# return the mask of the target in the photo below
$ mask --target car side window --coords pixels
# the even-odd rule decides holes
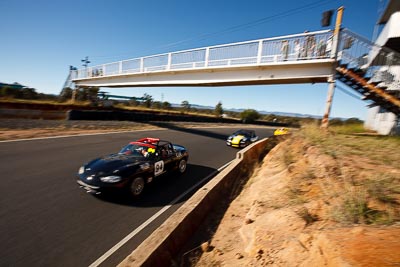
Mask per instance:
[[[159,156],[162,160],[163,159],[167,158],[168,154],[167,150],[165,146],[161,146],[160,148],[159,146]]]
[[[166,147],[167,145],[167,149],[168,155],[172,155],[174,151],[172,145],[173,144],[167,144]]]

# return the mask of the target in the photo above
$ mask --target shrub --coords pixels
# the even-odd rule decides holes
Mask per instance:
[[[243,122],[247,123],[251,123],[255,121],[260,118],[260,115],[256,110],[252,109],[247,109],[240,113],[240,118],[241,118]]]

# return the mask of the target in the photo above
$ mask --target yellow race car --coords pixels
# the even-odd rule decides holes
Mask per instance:
[[[287,128],[281,127],[283,128],[279,128],[274,131],[274,135],[284,135],[289,133],[289,129]]]
[[[255,131],[251,130],[242,129],[237,131],[228,137],[226,143],[229,146],[240,148],[245,147],[251,143],[252,143],[258,140],[258,136],[256,136]]]

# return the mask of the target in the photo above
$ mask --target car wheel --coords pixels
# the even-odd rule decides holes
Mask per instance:
[[[183,174],[186,171],[187,165],[186,159],[182,159],[179,161],[178,168],[179,173]]]
[[[130,185],[130,193],[135,197],[140,196],[143,191],[145,184],[144,179],[140,177],[135,177],[137,178],[134,178]]]

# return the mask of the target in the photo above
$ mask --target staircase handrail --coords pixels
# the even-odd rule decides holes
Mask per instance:
[[[348,68],[363,69],[366,73],[365,77],[369,77],[371,82],[380,82],[390,90],[396,90],[400,89],[400,54],[394,50],[376,44],[366,38],[355,33],[347,29],[341,29],[341,38],[340,38],[338,59],[343,64],[347,64]]]

